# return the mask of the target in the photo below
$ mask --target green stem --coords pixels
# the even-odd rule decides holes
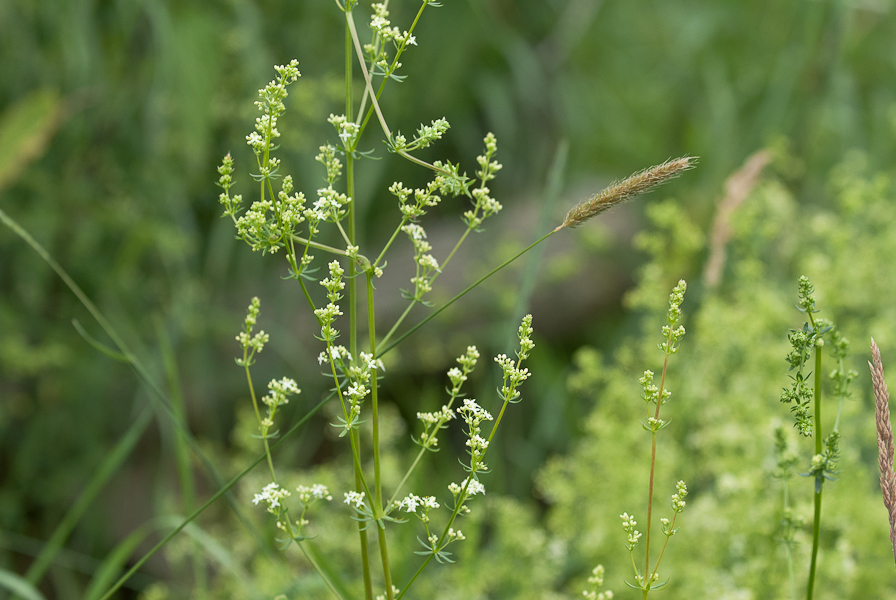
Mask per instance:
[[[426,448],[421,448],[413,462],[396,488],[392,496],[386,506],[391,506],[397,499],[401,489],[414,470],[426,451]]]
[[[423,11],[428,4],[428,0],[423,2],[411,26],[408,31],[412,35],[416,26],[422,15]],[[367,111],[363,120],[360,125],[358,139],[365,129],[374,110],[372,105]],[[390,71],[394,69],[401,55],[405,49],[406,44],[397,49],[396,54],[390,67]],[[389,78],[384,77],[374,98],[378,99],[382,93]],[[371,89],[365,86],[365,91],[362,100],[360,112],[364,112],[366,101]],[[364,62],[364,57],[359,55],[359,61]]]
[[[223,486],[201,506],[188,516],[184,521],[168,534],[132,566],[99,600],[107,600],[135,573],[141,568],[146,561],[218,499],[223,496],[247,474],[265,459],[265,454],[261,454],[250,464]],[[327,403],[336,393],[331,393],[295,424],[272,446],[272,450],[276,450],[286,439],[303,425]]]
[[[377,372],[374,367],[371,378],[372,428],[375,489],[374,515],[378,519],[382,517],[384,509],[383,505],[378,414],[378,387]],[[374,297],[374,290],[372,280],[373,275],[372,271],[367,271],[366,276],[367,287],[368,331],[370,342],[370,349],[373,361],[377,361],[376,350],[376,343]],[[383,523],[378,520],[377,525],[381,557],[383,568],[387,599],[393,600],[392,583],[389,562],[387,542]]]
[[[349,257],[348,252],[344,250],[316,242],[297,236],[293,235],[291,239],[303,244],[341,256]],[[353,200],[349,205],[348,213],[349,219],[349,231],[348,235],[350,239],[354,240],[354,227],[353,223],[354,217],[354,197]],[[353,159],[347,156],[347,180],[351,180],[351,187],[353,188],[354,180],[353,175],[349,177],[348,172],[353,174],[353,170],[348,165],[353,163]],[[358,255],[360,259],[367,260],[362,255]]]
[[[816,475],[814,503],[813,540],[810,568],[807,589],[807,600],[812,600],[817,566],[817,560],[820,538],[820,527],[822,496],[824,479],[821,473]],[[815,455],[822,454],[821,401],[821,379],[822,357],[821,347],[816,344],[815,353],[814,392],[815,424]]]
[[[326,575],[318,563],[310,554],[301,542],[297,544],[306,558],[316,570],[327,586],[334,595],[341,600],[344,600],[341,594],[337,590],[334,585]]]
[[[537,240],[478,279],[418,323],[390,344],[386,345],[384,341],[379,346],[386,346],[381,350],[377,349],[378,356],[382,356],[443,311],[459,299],[475,288],[487,279],[545,240],[558,231],[562,229],[562,226],[549,232]]]
[[[344,41],[345,77],[345,115],[349,121],[353,120],[353,64],[352,36],[353,24],[351,10],[345,11],[346,24]],[[349,244],[356,245],[356,196],[354,172],[354,155],[350,152],[346,152],[346,193],[351,200],[348,210]],[[349,262],[349,307],[350,329],[350,351],[353,357],[357,357],[357,293],[355,260]],[[363,576],[366,600],[373,600],[373,591],[369,555],[369,547],[365,523],[359,522],[358,527]],[[359,457],[355,466],[356,489],[360,489],[363,479]],[[350,434],[353,448],[359,446],[357,432],[353,430]]]
[[[117,331],[62,267],[35,239],[14,220],[0,208],[0,220],[33,249],[54,271],[90,313],[105,332],[115,344],[127,363],[131,366],[138,377],[152,393],[150,397],[162,410],[174,425],[177,431],[189,444],[216,486],[221,486],[222,482],[214,466],[188,430],[177,419],[166,396],[150,375],[148,370],[139,358],[131,351]],[[263,552],[269,551],[238,505],[229,494],[226,498],[230,506],[241,522],[251,534]]]
[[[653,495],[654,491],[656,458],[657,442],[657,431],[653,430],[652,435],[651,457],[648,493],[648,508],[645,541],[645,563],[644,578],[642,582],[645,599],[650,589],[652,575],[650,569],[650,551]],[[656,398],[656,409],[653,418],[658,421],[663,400],[663,392],[668,365],[674,329],[670,325],[666,343],[666,349],[661,379]],[[658,558],[656,569],[660,565]]]
[[[36,585],[46,572],[59,552],[63,550],[66,541],[74,528],[108,481],[118,470],[136,446],[152,419],[152,411],[146,406],[109,454],[94,476],[58,525],[25,574],[25,579]]]
[[[168,381],[169,394],[174,412],[184,427],[188,427],[187,416],[184,400],[182,393],[175,352],[170,336],[161,317],[157,315],[154,321],[165,371]],[[174,446],[178,476],[182,495],[182,510],[185,515],[196,508],[196,493],[188,447],[183,437],[174,435]],[[196,596],[201,599],[208,598],[208,581],[201,544],[194,540],[191,558]]]
[[[379,433],[378,402],[378,382],[376,369],[374,369],[371,375],[372,428],[375,489],[375,515],[379,518],[383,512]],[[377,361],[376,348],[375,319],[374,304],[374,291],[372,281],[373,275],[369,270],[366,274],[367,290],[368,330],[370,341],[370,349],[373,361]]]

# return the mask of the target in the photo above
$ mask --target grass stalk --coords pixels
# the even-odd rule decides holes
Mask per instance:
[[[820,526],[824,478],[820,473],[816,478],[814,492],[813,540],[809,575],[807,585],[807,600],[812,600],[813,596],[817,565],[817,558],[820,540]],[[822,346],[815,345],[814,393],[815,453],[819,456],[822,452],[822,441],[823,437],[821,419],[821,380],[822,358]],[[811,320],[811,311],[809,315]]]

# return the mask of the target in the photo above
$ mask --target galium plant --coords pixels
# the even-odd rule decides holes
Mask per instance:
[[[471,348],[448,375],[453,384],[443,411],[422,415],[423,431],[415,437],[422,448],[389,501],[385,501],[380,455],[380,386],[381,356],[478,284],[563,228],[573,227],[692,168],[696,159],[685,157],[663,163],[614,184],[572,209],[564,222],[498,266],[414,326],[397,335],[414,305],[428,305],[427,294],[470,233],[482,231],[483,223],[503,209],[487,185],[502,167],[495,159],[498,143],[492,134],[485,135],[485,152],[476,159],[475,179],[447,160],[427,162],[411,154],[443,138],[450,126],[443,118],[421,126],[411,139],[391,130],[377,101],[388,83],[402,81],[400,56],[417,42],[414,30],[425,9],[439,4],[423,0],[410,28],[404,32],[391,25],[386,4],[374,4],[370,21],[371,41],[362,46],[354,19],[357,0],[336,1],[345,18],[345,112],[327,119],[335,131],[333,142],[322,145],[316,158],[325,171],[326,186],[318,188],[313,202],[300,191],[275,154],[289,89],[300,77],[297,60],[275,67],[277,77],[258,92],[256,127],[245,139],[256,157],[252,175],[258,195],[244,210],[242,194],[234,194],[234,159],[226,154],[218,170],[224,216],[230,216],[239,237],[254,251],[286,258],[288,279],[294,280],[320,328],[321,363],[332,386],[331,395],[282,433],[276,424],[291,396],[299,394],[298,382],[288,376],[270,381],[267,394],[258,398],[250,369],[270,337],[261,330],[255,333],[261,302],[254,298],[237,339],[242,350],[235,363],[245,371],[257,429],[264,453],[161,539],[100,597],[108,599],[156,552],[166,544],[257,465],[265,461],[270,479],[251,500],[274,515],[284,548],[296,543],[336,597],[344,597],[338,573],[326,573],[306,548],[309,509],[320,501],[331,501],[334,494],[321,482],[290,488],[279,481],[273,451],[328,401],[336,398],[341,415],[333,425],[349,442],[355,486],[342,494],[356,521],[365,599],[374,599],[374,569],[368,538],[372,529],[376,536],[385,599],[401,598],[431,560],[451,562],[446,546],[465,539],[456,521],[470,512],[469,499],[486,492],[480,478],[490,472],[485,458],[508,406],[520,401],[519,387],[530,375],[522,365],[533,348],[531,315],[524,318],[519,329],[520,346],[514,359],[500,354],[495,359],[503,373],[496,418],[474,399],[463,398],[461,387],[479,355]],[[431,172],[430,182],[415,190],[398,181],[388,188],[398,201],[398,221],[390,238],[377,252],[362,254],[356,231],[356,164],[370,155],[358,148],[374,116],[389,151]],[[437,449],[437,433],[455,419],[464,421],[468,459],[463,465],[465,477],[449,486],[449,501],[409,493],[399,502],[400,490],[425,453]],[[384,336],[377,333],[374,279],[383,276],[385,258],[401,232],[408,236],[414,251],[415,272],[405,296],[409,305]],[[165,415],[177,425],[179,435],[192,444],[215,482],[218,476],[141,362],[73,281],[33,238],[0,210],[0,218],[49,263],[113,339],[120,353],[106,348],[82,332],[86,339],[110,356],[131,364],[157,397]],[[415,514],[424,527],[423,562],[403,589],[393,585],[386,529],[401,523],[400,512]],[[442,261],[438,260],[419,220],[444,197],[467,196],[472,204],[463,215],[464,232]],[[354,68],[358,67],[365,87],[359,103],[353,96]],[[432,525],[434,512],[451,504],[441,532]],[[62,545],[53,543],[37,562],[43,570]],[[326,276],[318,280],[317,252],[328,255]],[[361,293],[366,299],[366,329],[359,324]],[[360,429],[369,426],[371,445],[362,448]],[[326,301],[321,301],[315,282],[324,288]],[[337,343],[347,329],[348,344]],[[148,424],[148,411],[139,424]],[[59,540],[69,534],[63,526]]]
[[[680,280],[670,295],[667,323],[662,327],[663,341],[657,346],[665,353],[659,385],[654,383],[654,373],[647,369],[639,381],[643,390],[641,398],[645,403],[645,419],[642,423],[643,429],[651,434],[651,452],[648,485],[644,569],[639,569],[634,552],[643,534],[636,528],[637,520],[626,512],[621,515],[623,529],[627,535],[626,547],[630,553],[632,566],[635,573],[635,584],[625,581],[630,587],[642,590],[642,598],[647,598],[650,591],[664,588],[670,579],[659,582],[658,570],[670,538],[677,533],[676,522],[678,516],[685,508],[688,491],[684,481],[679,481],[671,498],[672,518],[661,517],[661,531],[664,537],[663,543],[657,559],[652,565],[650,549],[652,529],[654,482],[656,473],[657,443],[657,434],[668,425],[668,421],[660,418],[661,409],[669,400],[672,394],[665,383],[670,356],[678,352],[680,342],[685,334],[685,328],[680,323],[682,313],[680,308],[687,286],[685,280]]]
[[[246,137],[256,157],[258,196],[245,213],[240,215],[242,196],[231,195],[233,163],[228,154],[220,168],[221,204],[236,226],[238,236],[256,252],[285,254],[290,278],[295,279],[320,326],[319,340],[325,347],[318,360],[325,367],[341,412],[333,426],[349,440],[356,488],[343,494],[359,525],[360,550],[366,598],[373,598],[373,579],[368,547],[369,530],[377,534],[382,574],[388,600],[402,597],[430,561],[454,562],[446,547],[465,538],[454,522],[470,511],[467,500],[486,491],[479,478],[488,472],[485,456],[509,404],[520,401],[519,386],[530,376],[522,364],[534,347],[530,315],[524,318],[519,330],[520,347],[514,360],[502,354],[495,358],[503,374],[497,418],[471,398],[462,399],[461,387],[480,356],[471,346],[447,375],[451,383],[448,402],[437,412],[419,414],[424,430],[413,439],[421,448],[391,498],[385,501],[379,451],[379,383],[380,357],[415,329],[392,341],[413,306],[428,303],[425,298],[462,243],[502,209],[487,185],[502,167],[495,159],[498,143],[491,132],[484,138],[485,152],[477,158],[476,180],[471,180],[449,161],[424,162],[410,154],[443,138],[450,126],[444,118],[420,126],[412,140],[391,131],[377,101],[388,81],[401,81],[399,56],[417,42],[413,30],[425,8],[436,3],[423,1],[411,28],[403,32],[391,25],[385,4],[375,4],[370,23],[372,41],[362,47],[351,15],[357,3],[349,0],[341,7],[346,17],[346,113],[329,117],[338,141],[321,146],[317,159],[325,168],[327,186],[316,191],[318,199],[309,207],[304,193],[295,191],[292,177],[282,174],[280,161],[273,153],[288,87],[300,77],[296,61],[275,68],[278,77],[260,91],[255,130]],[[398,200],[399,218],[391,237],[378,252],[363,255],[356,241],[354,172],[357,162],[367,156],[357,148],[374,113],[382,129],[388,150],[430,170],[433,178],[424,187],[413,189],[396,180],[388,190]],[[467,474],[461,482],[449,485],[451,512],[439,534],[430,521],[442,504],[436,497],[410,493],[398,500],[400,490],[427,451],[437,450],[437,433],[455,419],[464,421],[468,462],[462,464]],[[415,272],[403,294],[409,305],[381,340],[376,333],[374,278],[382,277],[386,256],[400,233],[405,233],[413,247]],[[563,223],[516,256],[565,227],[573,228],[617,204],[638,195],[694,166],[692,158],[685,157],[648,169],[614,185],[570,211]],[[416,553],[426,558],[405,586],[394,593],[386,531],[387,524],[399,524],[401,512],[414,514],[423,524],[422,550]],[[420,219],[445,196],[469,196],[473,206],[462,215],[465,230],[444,260],[437,260]],[[252,394],[272,481],[262,496],[291,540],[301,544],[304,517],[291,524],[282,507],[269,446],[276,408],[299,389],[293,381],[273,382],[266,417],[262,418]],[[358,298],[361,278],[366,283],[368,352],[359,352]],[[356,118],[352,94],[352,54],[356,55],[366,86]],[[249,328],[255,308],[240,339],[244,347],[242,361],[250,387],[249,363],[259,347]],[[325,252],[333,258],[327,265],[328,277],[317,281],[314,252]],[[319,307],[308,284],[316,281],[326,289],[326,304]],[[348,312],[348,347],[336,343],[342,334],[336,320]],[[361,448],[359,429],[369,421],[373,448]],[[340,243],[334,246],[321,243],[324,227],[333,227]],[[373,474],[364,471],[364,453],[372,454]],[[376,91],[372,83],[377,77],[382,78]],[[364,403],[370,406],[369,418],[365,415]],[[341,301],[348,286],[348,303]],[[344,173],[346,187],[338,189]]]
[[[849,342],[835,328],[832,322],[814,316],[818,313],[812,284],[806,276],[800,276],[798,284],[798,310],[807,315],[808,319],[800,329],[792,329],[788,337],[792,349],[786,358],[792,372],[790,387],[783,390],[780,399],[782,403],[792,404],[791,411],[794,417],[794,426],[803,437],[815,437],[814,453],[808,471],[802,475],[814,479],[814,492],[813,541],[806,599],[812,600],[817,567],[820,532],[823,486],[826,480],[834,480],[838,472],[835,468],[840,456],[840,436],[839,425],[844,401],[849,395],[848,385],[858,375],[855,371],[845,369],[844,360],[848,356]],[[822,438],[822,350],[825,345],[825,335],[829,340],[837,366],[830,374],[834,394],[839,399],[837,415],[832,431],[826,438]],[[810,370],[807,365],[811,357],[814,361],[814,368]],[[786,514],[790,507],[786,503],[784,509]],[[790,525],[785,521],[785,529]]]
[[[414,305],[425,304],[434,284],[470,233],[482,231],[483,223],[501,211],[502,205],[492,197],[488,184],[500,170],[495,135],[487,134],[474,179],[467,178],[458,165],[437,160],[430,164],[410,154],[443,138],[450,126],[443,117],[420,127],[412,139],[391,131],[377,101],[389,81],[401,81],[399,57],[417,42],[413,31],[425,8],[436,3],[423,1],[412,26],[404,32],[391,25],[386,4],[374,4],[370,24],[372,41],[362,46],[352,18],[356,2],[349,0],[341,6],[346,18],[346,113],[329,117],[336,139],[320,147],[316,160],[325,168],[327,186],[316,190],[317,200],[310,205],[274,154],[289,86],[300,78],[297,60],[274,68],[278,76],[260,91],[255,129],[246,138],[256,157],[258,196],[242,215],[242,196],[232,194],[234,165],[228,154],[219,169],[220,202],[236,227],[237,235],[256,252],[285,255],[289,278],[296,280],[308,306],[320,326],[319,342],[324,346],[318,361],[327,373],[340,414],[332,425],[349,443],[356,486],[342,495],[357,522],[365,596],[372,600],[374,573],[367,536],[375,532],[386,599],[402,598],[430,561],[453,562],[448,546],[465,538],[456,521],[470,512],[469,499],[486,491],[480,478],[489,472],[485,457],[508,406],[520,400],[519,386],[530,376],[522,364],[534,347],[531,316],[525,316],[519,329],[520,346],[514,359],[501,354],[495,358],[503,374],[497,417],[472,398],[462,398],[462,385],[479,359],[479,351],[470,346],[447,376],[451,383],[448,402],[437,412],[418,414],[423,430],[413,439],[421,448],[387,501],[381,471],[379,418],[381,357],[417,327],[393,340]],[[398,180],[387,188],[398,203],[398,221],[389,239],[379,251],[361,253],[355,229],[355,168],[369,154],[359,151],[360,142],[374,114],[384,134],[388,150],[429,170],[433,177],[424,187],[412,189]],[[304,543],[305,512],[311,500],[330,499],[329,491],[315,483],[310,496],[299,487],[302,514],[292,522],[284,504],[289,493],[277,483],[269,441],[278,435],[272,431],[277,408],[300,390],[291,378],[272,382],[264,402],[268,409],[264,418],[259,411],[249,367],[267,339],[264,333],[252,334],[259,303],[254,299],[243,332],[238,336],[244,356],[236,362],[245,369],[271,479],[255,502],[265,502],[286,535],[283,544]],[[462,464],[467,476],[449,486],[450,500],[409,493],[399,500],[401,490],[425,454],[438,448],[437,434],[453,420],[464,422],[468,460]],[[573,228],[612,207],[650,189],[692,167],[695,160],[685,157],[648,169],[615,184],[571,210],[562,224],[516,255],[511,261],[564,227]],[[415,272],[402,296],[409,302],[404,312],[381,338],[377,333],[374,280],[382,276],[387,254],[403,232],[413,247]],[[420,220],[445,197],[467,196],[473,205],[461,216],[465,229],[443,260],[437,259]],[[414,514],[423,526],[418,555],[426,557],[404,587],[394,586],[386,529],[404,522],[402,515]],[[355,57],[366,84],[357,114],[351,87]],[[317,280],[317,252],[328,254],[327,277]],[[358,325],[360,295],[366,296],[367,332]],[[363,448],[359,432],[363,425],[371,428],[372,448]],[[451,510],[441,527],[435,528],[434,517],[444,504]],[[314,282],[326,289],[326,304],[315,301]],[[669,337],[667,355],[673,353],[680,337],[678,330]],[[320,242],[326,235],[340,240],[334,246]],[[367,337],[368,352],[359,351],[362,335]],[[364,469],[367,453],[372,457],[372,473]],[[348,345],[336,343],[348,328]],[[315,564],[332,591],[337,588]],[[348,324],[339,323],[348,312]]]

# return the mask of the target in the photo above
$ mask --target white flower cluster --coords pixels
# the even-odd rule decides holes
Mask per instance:
[[[439,411],[433,412],[417,412],[417,418],[423,422],[426,427],[437,423],[443,423],[455,417],[454,411],[444,404]]]
[[[347,119],[346,115],[335,115],[331,114],[327,120],[333,125],[336,130],[338,136],[342,142],[345,149],[349,150],[353,149],[355,140],[360,131],[360,126],[356,123]]]
[[[269,340],[269,335],[262,330],[253,336],[252,334],[260,309],[260,301],[257,297],[253,297],[248,308],[247,315],[245,319],[245,330],[236,335],[236,339],[244,349],[244,358],[238,358],[236,363],[242,366],[250,366],[252,363],[251,357],[257,352],[261,352],[264,346]]]
[[[599,588],[603,586],[604,580],[604,567],[599,565],[593,569],[592,576],[588,578],[588,583],[592,586],[592,590],[583,591],[583,596],[588,600],[611,600],[615,597],[612,591],[599,592]]]
[[[269,393],[262,398],[262,402],[267,406],[267,413],[265,418],[261,420],[260,427],[263,437],[267,436],[268,431],[273,427],[275,417],[278,407],[288,403],[288,396],[299,394],[300,390],[294,380],[289,378],[283,378],[279,381],[275,380],[271,380],[268,385]]]
[[[667,355],[676,353],[678,350],[678,346],[685,333],[685,328],[682,326],[675,327],[681,318],[682,313],[679,307],[683,301],[687,286],[685,280],[680,280],[670,295],[670,306],[667,317],[668,325],[664,325],[662,329],[662,333],[664,340],[660,347]]]
[[[298,497],[306,506],[317,500],[324,500],[331,501],[332,498],[327,487],[321,484],[314,484],[310,487],[300,485],[297,487]]]
[[[485,495],[485,488],[482,483],[475,479],[470,479],[468,476],[461,484],[453,483],[453,482],[447,487],[457,501],[458,496],[464,489],[466,486],[466,497],[473,496],[480,494]]]
[[[466,211],[463,216],[464,223],[471,229],[479,229],[485,219],[495,215],[504,208],[499,202],[489,195],[490,191],[486,183],[495,178],[495,174],[503,167],[496,161],[492,160],[497,151],[496,138],[492,133],[488,133],[484,140],[486,150],[485,154],[477,157],[477,162],[480,167],[476,174],[481,182],[480,187],[472,191],[474,205],[473,209]]]
[[[223,158],[222,165],[217,168],[220,175],[217,185],[224,190],[219,196],[219,201],[224,207],[224,212],[222,216],[229,216],[233,219],[238,212],[242,201],[242,196],[238,194],[230,198],[230,189],[233,184],[233,179],[232,174],[234,169],[232,155],[229,153]]]
[[[436,206],[442,199],[435,193],[438,189],[438,185],[434,181],[429,183],[425,189],[417,188],[413,190],[407,188],[400,182],[395,182],[390,186],[389,191],[399,199],[399,208],[403,218],[413,221],[421,217],[426,214],[425,208]],[[412,192],[414,196],[414,202],[409,204],[408,200]],[[402,144],[404,139],[400,134],[395,139],[400,139]]]
[[[355,509],[359,509],[364,506],[364,502],[365,492],[349,491],[351,492],[344,493],[344,503],[355,508]]]
[[[628,539],[626,545],[629,551],[632,551],[637,544],[642,534],[634,528],[637,524],[637,523],[633,516],[628,515],[628,513],[623,513],[620,517],[622,520],[622,525],[624,530],[628,535]]]
[[[400,589],[393,585],[392,586],[392,596],[395,597],[400,593]],[[388,595],[386,594],[376,595],[376,600],[387,600]]]
[[[364,50],[370,60],[382,71],[374,74],[391,75],[402,65],[397,62],[391,67],[388,62],[388,57],[385,50],[385,42],[392,41],[397,50],[402,50],[409,45],[417,45],[416,38],[407,31],[402,32],[399,28],[392,26],[388,18],[389,12],[386,7],[386,3],[373,3],[373,12],[369,26],[374,35],[374,43],[364,44]]]
[[[493,417],[490,413],[477,404],[474,399],[464,399],[463,406],[457,409],[457,411],[468,425],[468,437],[477,436],[480,432],[480,423],[485,420],[492,421]]]
[[[274,514],[279,514],[279,509],[281,506],[281,500],[291,495],[289,491],[280,487],[275,483],[270,483],[262,489],[261,494],[255,494],[252,502],[256,505],[263,502],[268,504],[267,510]]]
[[[345,371],[348,365],[352,360],[351,354],[343,345],[336,345],[330,347],[328,351],[321,352],[318,357],[318,361],[320,365],[328,362],[328,354],[331,355],[338,369]]]
[[[676,493],[672,497],[672,508],[675,513],[679,513],[683,511],[686,504],[684,498],[687,496],[688,492],[686,485],[684,481],[679,481],[676,486]]]
[[[338,331],[331,326],[336,317],[343,314],[336,302],[342,298],[340,291],[345,288],[342,279],[344,272],[338,262],[334,260],[328,265],[330,277],[322,280],[319,283],[327,289],[327,297],[330,303],[325,307],[316,309],[314,313],[321,327],[321,338],[329,347],[338,336]]]
[[[329,144],[319,147],[319,153],[314,159],[325,166],[327,173],[327,180],[330,187],[340,178],[342,171],[342,164],[336,155],[336,148]]]
[[[313,203],[312,208],[304,210],[304,216],[308,219],[310,234],[315,236],[319,231],[317,227],[321,222],[330,222],[334,223],[340,221],[345,215],[347,210],[345,207],[351,202],[351,198],[342,193],[335,191],[331,185],[326,188],[321,188],[317,190],[318,200]]]
[[[417,515],[424,523],[429,522],[429,512],[440,507],[434,496],[428,496],[422,498],[413,494],[410,494],[399,502],[397,508],[402,509],[409,513],[417,514],[417,507],[422,508],[421,514]]]
[[[278,117],[286,110],[283,101],[288,95],[286,87],[298,79],[300,75],[297,67],[298,61],[294,59],[287,65],[274,66],[280,76],[278,80],[271,81],[263,88],[259,90],[259,99],[254,104],[264,113],[256,119],[256,130],[247,136],[247,142],[257,154],[261,155],[270,150],[272,144],[272,140],[280,135],[276,127]]]
[[[415,223],[409,223],[401,228],[406,233],[413,244],[415,253],[416,272],[411,281],[415,286],[414,298],[418,300],[432,289],[432,281],[440,272],[438,261],[429,253],[432,249],[431,245],[426,241],[426,234],[422,227]]]
[[[289,378],[282,378],[280,381],[272,380],[268,383],[269,393],[263,399],[264,403],[269,406],[279,406],[288,403],[288,396],[299,394],[300,390],[294,380]]]

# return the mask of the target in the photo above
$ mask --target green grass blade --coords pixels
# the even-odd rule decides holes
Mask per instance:
[[[142,557],[104,594],[100,600],[106,600],[143,566],[145,562],[178,533],[186,527],[212,504],[231,489],[235,484],[260,463],[266,460],[266,454],[262,453],[251,463],[221,488],[201,506],[197,509]],[[302,426],[328,402],[336,393],[331,393],[313,408],[300,420],[291,427],[288,431],[281,435],[279,440],[271,446],[271,452],[281,445],[285,440]]]
[[[128,559],[140,544],[156,531],[177,526],[184,520],[181,516],[167,515],[154,518],[140,526],[114,548],[108,555],[90,583],[83,596],[83,600],[96,600],[114,580]],[[195,524],[191,524],[185,528],[185,532],[196,540],[199,545],[206,551],[206,556],[214,560],[233,576],[240,584],[244,596],[258,595],[246,585],[250,578],[227,550]]]
[[[10,571],[0,569],[0,587],[4,588],[12,592],[19,597],[28,600],[46,600],[36,587],[26,579]]]
[[[84,490],[56,528],[43,549],[24,575],[30,583],[37,583],[46,572],[57,554],[62,548],[75,526],[113,474],[115,474],[133,450],[152,419],[152,411],[146,406],[101,465]]]
[[[153,380],[145,366],[129,348],[111,324],[55,259],[24,229],[0,208],[0,221],[8,227],[29,245],[48,264],[91,314],[119,349],[135,371],[139,378],[154,394],[150,396],[174,424],[178,432],[189,444],[216,485],[220,488],[223,483],[213,465],[186,427],[179,421],[170,404],[166,395]],[[270,550],[252,526],[232,497],[227,494],[226,499],[240,521],[263,551],[269,554]],[[37,581],[28,577],[32,582]]]

